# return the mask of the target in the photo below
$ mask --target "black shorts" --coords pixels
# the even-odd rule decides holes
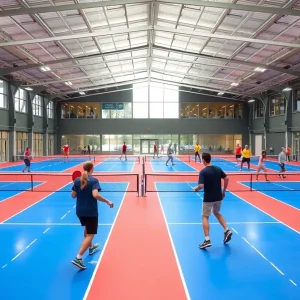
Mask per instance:
[[[243,156],[242,163],[246,162],[249,163],[250,163],[250,158],[244,158]]]
[[[281,171],[285,171],[285,164],[283,163],[278,165],[281,167]]]
[[[237,160],[239,158],[241,158],[241,154],[237,155],[236,156]]]
[[[98,217],[82,217],[78,216],[78,217],[80,221],[81,225],[86,227],[86,230],[87,234],[97,234],[98,224]]]
[[[200,156],[199,153],[200,152],[195,152],[195,156]]]
[[[30,160],[28,159],[24,159],[24,164],[25,162],[26,167],[30,167]]]

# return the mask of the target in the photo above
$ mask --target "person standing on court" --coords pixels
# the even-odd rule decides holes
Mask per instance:
[[[24,162],[25,166],[22,171],[22,172],[26,172],[25,171],[28,167],[28,172],[30,172],[30,167],[31,163],[30,161],[31,157],[31,153],[30,148],[26,148],[26,151],[24,153]]]
[[[64,155],[64,163],[66,160],[66,158],[68,162],[69,160],[69,146],[67,142],[62,148]]]
[[[284,173],[286,172],[285,165],[286,160],[287,160],[285,148],[283,147],[282,146],[282,150],[279,154],[278,157],[278,161],[281,168],[282,169],[278,172],[280,173]],[[280,174],[278,176],[279,178],[283,177],[281,178],[286,178],[286,175]]]
[[[122,153],[120,157],[120,161],[123,156],[124,153],[125,159],[127,162],[127,157],[126,153],[127,147],[125,141],[122,147]]]
[[[231,240],[232,232],[228,228],[226,222],[224,218],[220,213],[222,201],[225,197],[225,193],[228,185],[229,179],[220,167],[211,165],[211,155],[208,153],[202,153],[202,161],[205,167],[205,168],[201,170],[199,175],[198,186],[194,188],[195,193],[204,188],[204,194],[202,208],[202,221],[205,238],[204,242],[199,246],[200,249],[204,249],[212,245],[210,239],[209,233],[210,229],[209,222],[209,218],[212,211],[215,216],[224,229],[224,236],[223,243],[225,244]],[[222,191],[222,178],[224,181],[224,186]]]
[[[172,165],[174,165],[173,160],[173,153],[172,144],[170,141],[170,143],[167,150],[168,159],[166,163],[166,166],[168,166],[168,162],[171,160]]]
[[[238,165],[241,158],[242,148],[238,143],[236,146],[236,150],[235,150],[237,165]]]
[[[155,155],[156,155],[158,159],[158,149],[156,143],[154,143],[154,150],[153,159],[155,159]]]
[[[195,163],[198,156],[200,163],[201,163],[200,153],[201,147],[198,142],[197,142],[194,148],[195,156]]]
[[[245,145],[245,147],[242,151],[242,156],[241,169],[240,169],[242,172],[244,162],[246,162],[248,166],[248,170],[250,170],[250,159],[252,155],[251,151],[248,146],[249,145]]]
[[[75,179],[74,184],[72,188],[72,198],[77,198],[76,205],[76,214],[82,226],[84,226],[84,238],[77,256],[73,259],[72,263],[81,269],[87,269],[83,262],[82,257],[88,248],[89,250],[89,255],[94,254],[98,249],[100,245],[99,243],[93,244],[92,243],[95,234],[97,234],[98,224],[98,204],[97,200],[108,204],[110,208],[113,208],[114,204],[100,195],[99,192],[101,190],[99,182],[96,178],[92,176],[93,171],[94,167],[92,162],[86,162],[83,166],[84,171],[80,178]]]

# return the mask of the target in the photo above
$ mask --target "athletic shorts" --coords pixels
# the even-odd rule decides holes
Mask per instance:
[[[221,208],[222,202],[223,201],[217,201],[213,202],[203,202],[202,207],[202,215],[205,216],[209,216],[211,215],[211,211],[213,211],[213,213],[219,213]]]
[[[79,220],[80,220],[81,226],[85,226],[87,234],[97,234],[98,224],[98,217],[82,217],[78,216]]]
[[[239,159],[237,158],[241,158],[241,154],[236,154],[236,158]]]
[[[285,164],[283,163],[278,165],[281,167],[281,171],[285,171],[286,169],[285,168]]]
[[[200,152],[195,152],[195,156],[200,156],[199,153]]]
[[[243,156],[242,162],[244,163],[245,162],[250,163],[250,158],[244,158]]]
[[[24,159],[24,164],[25,162],[26,167],[30,167],[30,160],[28,159]]]

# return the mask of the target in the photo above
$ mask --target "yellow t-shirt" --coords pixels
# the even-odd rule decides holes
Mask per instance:
[[[199,146],[201,145],[195,145],[194,150],[196,152],[200,152],[201,147]]]
[[[243,157],[245,158],[249,158],[253,155],[252,154],[250,149],[243,149],[242,154]]]

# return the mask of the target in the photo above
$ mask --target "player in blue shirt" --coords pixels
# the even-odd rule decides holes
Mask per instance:
[[[82,256],[86,251],[89,247],[89,254],[91,255],[95,253],[99,248],[100,244],[91,244],[95,234],[97,234],[98,224],[98,204],[97,200],[107,203],[113,209],[114,204],[100,195],[99,192],[101,190],[99,182],[96,178],[92,176],[93,171],[94,167],[92,162],[86,162],[83,166],[84,172],[80,178],[75,179],[74,184],[72,188],[72,198],[77,198],[76,205],[76,214],[80,221],[81,225],[85,227],[84,232],[84,239],[81,246],[78,254],[72,262],[73,264],[82,269],[86,269],[86,267],[83,263]]]
[[[211,246],[211,243],[209,235],[209,217],[212,211],[215,216],[224,229],[224,238],[223,242],[226,243],[231,240],[232,232],[228,228],[226,222],[224,218],[220,213],[222,201],[225,197],[225,193],[228,185],[229,180],[227,176],[222,169],[218,167],[211,164],[211,155],[208,153],[202,153],[202,160],[205,168],[200,171],[199,177],[198,186],[194,188],[196,192],[204,188],[204,193],[202,209],[202,220],[203,228],[205,236],[205,241],[199,247],[200,249],[204,249]],[[222,191],[222,178],[224,181],[224,186]]]

